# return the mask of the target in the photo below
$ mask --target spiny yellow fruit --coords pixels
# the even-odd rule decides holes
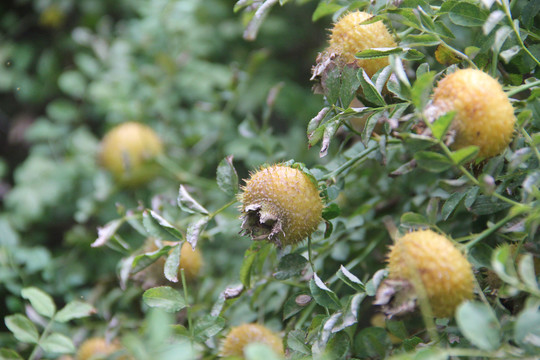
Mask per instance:
[[[119,182],[129,186],[136,186],[144,183],[154,177],[156,170],[148,164],[150,160],[163,152],[163,145],[157,134],[149,126],[134,122],[126,122],[115,127],[106,134],[101,145],[100,159],[103,166],[111,172]]]
[[[187,241],[182,244],[180,252],[180,262],[178,270],[178,279],[181,279],[180,270],[184,269],[186,281],[192,281],[196,279],[200,271],[203,264],[203,260],[201,252],[198,247],[194,249]],[[164,277],[164,267],[166,258],[162,256],[144,270],[141,272],[141,276],[137,278],[142,280],[150,286],[161,285],[168,285],[172,284]],[[152,252],[158,250],[159,248],[153,239],[149,238],[146,241],[143,249],[144,253]],[[173,242],[164,241],[162,245],[175,245],[175,243]]]
[[[104,359],[108,356],[121,349],[118,343],[113,343],[107,342],[104,338],[98,337],[88,339],[82,343],[77,352],[76,357],[77,360],[93,360]]]
[[[460,251],[444,236],[429,230],[422,230],[409,233],[399,239],[392,247],[388,258],[389,278],[410,281],[414,287],[421,282],[434,315],[438,317],[448,317],[453,315],[457,306],[463,301],[473,297],[474,278],[470,264]]]
[[[514,110],[507,96],[498,81],[482,71],[473,69],[461,69],[447,76],[440,81],[434,91],[433,104],[436,113],[440,114],[452,111],[456,111],[451,127],[456,134],[452,147],[458,149],[468,146],[475,145],[479,147],[479,157],[486,158],[500,154],[509,144],[513,136],[515,120]]]
[[[242,225],[243,232],[255,240],[267,239],[275,243],[279,247],[294,244],[304,239],[315,231],[322,218],[322,211],[323,205],[317,187],[305,173],[298,169],[283,165],[276,165],[264,168],[256,172],[247,180],[239,199],[241,201]]]
[[[391,48],[397,46],[392,36],[381,20],[371,24],[364,25],[360,24],[374,16],[373,15],[362,11],[356,11],[347,14],[336,22],[333,28],[332,28],[327,52],[336,54],[339,60],[347,64],[354,64],[362,69],[371,77],[378,71],[389,64],[388,57],[373,59],[356,59],[355,55],[361,51],[374,48]]]
[[[250,323],[252,324],[245,324],[232,328],[231,330],[224,340],[221,347],[220,356],[223,357],[235,356],[243,358],[244,356],[244,350],[246,346],[252,343],[261,343],[267,345],[278,355],[284,356],[283,344],[281,338],[276,334],[264,326],[262,325]]]

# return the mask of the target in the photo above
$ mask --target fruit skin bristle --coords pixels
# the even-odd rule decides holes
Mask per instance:
[[[235,327],[233,327],[222,343],[220,354],[221,357],[226,357],[235,356],[243,358],[244,356],[244,350],[246,346],[252,343],[261,343],[267,345],[278,355],[284,356],[283,344],[281,338],[276,334],[264,326],[259,324],[255,324],[245,324]]]
[[[322,218],[322,211],[323,205],[317,187],[305,173],[298,169],[279,164],[260,169],[251,175],[242,188],[243,192],[238,196],[241,203],[242,231],[254,240],[268,239],[280,247],[294,244],[304,239],[315,231]]]
[[[436,233],[431,230],[421,230],[406,234],[392,246],[388,257],[389,279],[398,280],[405,280],[411,282],[414,287],[422,286],[429,302],[434,316],[439,317],[448,317],[453,315],[457,306],[462,302],[473,297],[474,277],[470,263],[456,247],[444,236]]]
[[[438,116],[450,111],[456,111],[450,128],[456,134],[451,148],[458,149],[472,145],[479,146],[478,156],[483,159],[495,156],[503,152],[509,144],[513,137],[515,121],[514,110],[508,98],[498,81],[482,71],[474,69],[461,69],[447,76],[440,81],[435,89],[431,109]]]
[[[378,71],[389,64],[388,57],[372,59],[357,59],[355,56],[358,52],[369,49],[378,48],[390,48],[398,46],[382,21],[378,21],[371,24],[362,25],[361,23],[374,16],[366,12],[358,11],[349,13],[341,18],[334,26],[331,31],[327,53],[335,54],[339,61],[348,64],[354,64],[358,67],[363,69],[371,77]]]

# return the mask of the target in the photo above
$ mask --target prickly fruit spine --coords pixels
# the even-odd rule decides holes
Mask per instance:
[[[388,259],[389,279],[410,281],[414,287],[422,286],[425,292],[433,313],[437,317],[445,317],[452,316],[457,306],[463,301],[473,297],[474,278],[470,264],[460,251],[445,237],[430,230],[422,230],[409,233],[399,239],[392,247]]]
[[[396,47],[395,41],[381,20],[371,24],[362,25],[361,23],[373,17],[373,15],[362,11],[356,11],[348,14],[341,18],[332,28],[327,53],[335,53],[340,60],[347,64],[353,63],[357,66],[364,69],[370,77],[382,68],[388,65],[388,57],[373,59],[358,59],[354,56],[360,51],[375,48],[387,48]]]
[[[276,165],[264,168],[256,172],[247,180],[242,193],[238,196],[241,203],[242,230],[254,240],[268,239],[280,246],[290,245],[301,241],[315,231],[322,218],[322,211],[323,205],[317,187],[305,173],[298,169],[283,165]]]

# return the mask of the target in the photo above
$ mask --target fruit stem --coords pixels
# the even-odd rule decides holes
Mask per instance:
[[[186,304],[186,308],[188,324],[189,329],[192,341],[194,337],[194,330],[192,326],[191,312],[191,308],[189,304],[188,294],[186,278],[185,277],[184,269],[182,268],[180,269],[181,273],[182,285]]]
[[[444,152],[457,169],[475,185],[479,187],[483,190],[484,188],[481,182],[475,177],[462,165],[456,163],[452,157],[452,153],[450,150],[442,140],[436,140]],[[492,192],[494,193],[488,194],[496,198],[513,206],[524,206],[520,203],[506,197],[496,192]],[[424,118],[426,124],[431,128],[431,123]]]
[[[521,130],[521,131],[526,140],[529,144],[536,156],[539,161],[540,161],[540,153],[538,149],[535,145],[533,140],[528,133],[523,127]]]
[[[29,360],[33,360],[37,355],[38,349],[40,349],[40,344],[48,335],[51,329],[54,322],[54,318],[55,316],[53,315],[38,340],[33,350],[28,359]]]
[[[382,238],[380,238],[375,241],[371,241],[367,247],[365,247],[363,253],[345,265],[344,266],[346,269],[350,271],[365,260],[368,256],[379,244]],[[328,281],[329,285],[331,285],[340,278],[338,276],[336,272]]]
[[[535,80],[537,81],[530,82],[519,86],[513,87],[509,90],[506,93],[507,96],[510,97],[520,92],[531,88],[535,86],[540,85],[540,80]]]
[[[508,20],[511,25],[513,32],[515,33],[520,46],[529,56],[537,65],[540,65],[540,61],[533,55],[525,45],[520,35],[520,33],[518,27],[516,26],[516,22],[513,21],[508,0],[503,0],[502,3],[503,8],[505,13]]]
[[[521,215],[525,210],[519,210],[511,213],[502,219],[491,227],[478,234],[479,235],[463,245],[463,248],[467,251],[472,247],[479,242],[492,234],[507,223],[513,219]]]
[[[315,273],[315,269],[312,258],[312,245],[311,236],[309,236],[308,239],[308,260],[310,264],[312,272]]]
[[[222,206],[222,207],[215,211],[209,214],[209,219],[211,219],[226,209],[232,205],[234,205],[237,201],[235,198],[228,203]]]
[[[349,168],[350,168],[354,165],[358,165],[357,162],[361,161],[359,160],[364,160],[365,157],[375,150],[378,149],[379,145],[378,144],[374,146],[369,148],[368,148],[361,152],[356,156],[347,161],[336,169],[322,177],[321,180],[327,180],[334,177],[339,175]]]

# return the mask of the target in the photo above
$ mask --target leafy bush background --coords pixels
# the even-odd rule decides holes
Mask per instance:
[[[219,341],[232,326],[256,320],[283,334],[290,358],[480,357],[533,358],[539,354],[539,295],[534,259],[538,258],[540,129],[538,75],[540,53],[537,3],[524,1],[368,2],[328,1],[267,2],[269,13],[263,22],[250,21],[262,2],[204,1],[19,1],[0,4],[0,204],[0,288],[6,327],[0,333],[1,355],[6,358],[56,358],[61,353],[71,353],[86,337],[106,335],[120,339],[128,353],[137,358],[214,358],[219,350]],[[377,310],[372,303],[392,237],[416,227],[429,227],[443,232],[460,243],[475,268],[478,281],[477,300],[461,307],[455,319],[424,321],[420,315],[379,323],[372,319]],[[468,165],[469,153],[451,153],[436,139],[419,136],[415,131],[433,86],[445,71],[474,65],[497,77],[511,97],[518,117],[515,139],[505,153],[482,164]],[[234,194],[239,180],[261,164],[287,161],[303,163],[317,180],[327,203],[325,221],[310,241],[284,251],[241,237]],[[325,47],[328,26],[343,12],[363,7],[384,19],[401,46],[391,54],[391,67],[377,75],[382,81],[393,72],[386,92],[360,79],[355,72],[336,73],[325,97],[311,93],[310,71],[318,52]],[[137,189],[120,188],[97,161],[100,139],[107,130],[124,121],[140,121],[154,128],[165,143],[166,154],[157,160],[162,170],[155,180]],[[150,261],[138,250],[147,236],[194,242],[203,250],[205,265],[200,280],[178,291],[159,288],[146,291],[129,276]],[[434,52],[441,43],[463,58],[459,63],[447,67],[435,61]],[[348,107],[357,86],[362,86],[366,108],[362,113]],[[351,126],[352,117],[369,114],[368,125],[360,132]],[[245,289],[238,298],[224,300],[224,289],[241,286]],[[173,301],[165,307],[169,314],[154,310],[153,298]],[[294,303],[300,293],[314,298],[305,308]],[[503,281],[495,288],[484,280],[494,271]],[[371,134],[378,119],[386,119],[383,129]],[[505,244],[518,244],[521,257],[511,252]],[[326,117],[312,119],[324,107],[330,108]],[[254,348],[249,356],[255,360],[265,349]],[[319,157],[319,150],[329,144],[326,156]],[[97,240],[105,246],[90,247]]]

